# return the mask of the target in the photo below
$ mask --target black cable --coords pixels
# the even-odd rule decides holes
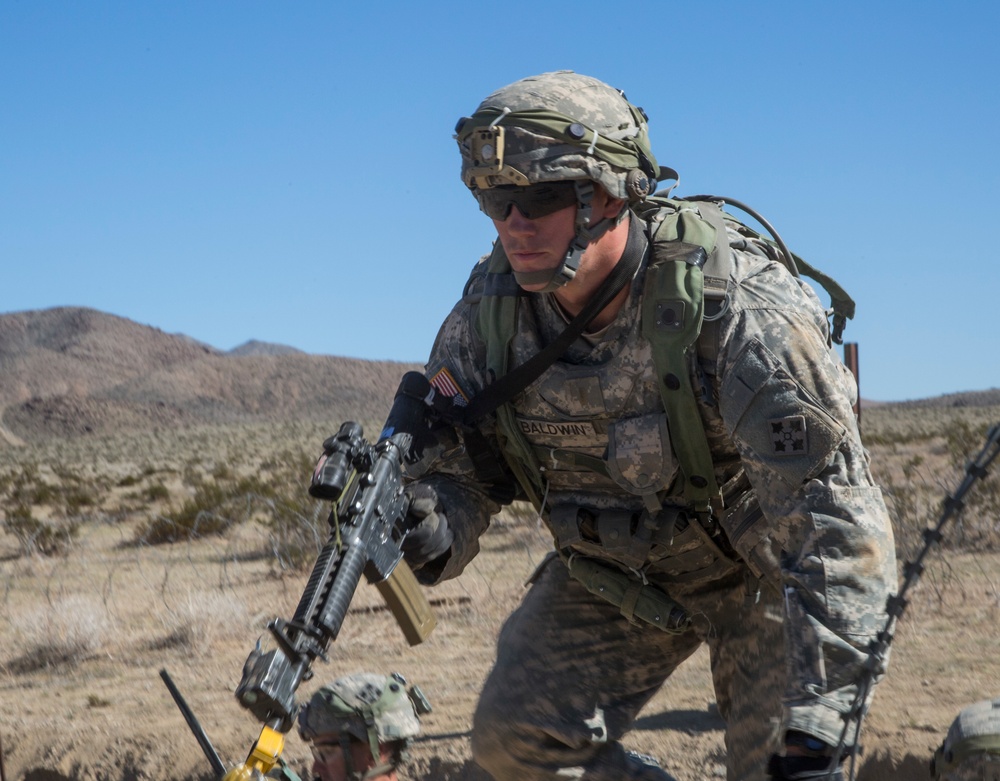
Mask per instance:
[[[731,205],[747,213],[763,226],[771,235],[785,259],[785,265],[795,277],[800,276],[797,267],[794,257],[780,236],[769,222],[753,209],[746,204],[724,196],[695,195],[680,199],[693,202],[702,201],[720,201]]]

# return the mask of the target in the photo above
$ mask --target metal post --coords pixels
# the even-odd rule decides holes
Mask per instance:
[[[160,669],[160,675],[197,740],[210,764],[217,778],[222,778],[226,773],[226,769],[218,754],[212,745],[207,735],[173,681],[166,669]]]
[[[861,395],[859,373],[858,343],[844,343],[844,361],[846,365],[852,373],[858,386],[858,397],[854,407],[854,411],[858,422],[859,428],[861,423]]]

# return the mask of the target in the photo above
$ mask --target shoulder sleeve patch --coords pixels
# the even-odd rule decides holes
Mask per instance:
[[[808,454],[808,435],[805,415],[793,415],[787,417],[769,420],[768,425],[770,426],[773,451],[776,456],[791,456]]]
[[[721,388],[720,408],[727,427],[731,429],[742,459],[758,491],[783,490],[797,487],[821,470],[846,435],[846,430],[799,381],[785,370],[779,358],[758,340],[750,340],[728,371]]]

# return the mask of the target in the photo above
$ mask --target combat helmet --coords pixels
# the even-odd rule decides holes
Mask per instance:
[[[628,101],[624,93],[599,80],[570,71],[556,71],[519,80],[492,93],[478,107],[472,116],[459,119],[455,135],[462,157],[462,179],[483,207],[489,191],[496,188],[513,189],[549,182],[574,181],[576,212],[576,232],[562,265],[553,272],[514,274],[520,284],[548,283],[546,290],[553,290],[573,278],[585,247],[624,217],[628,205],[614,218],[590,223],[594,182],[602,185],[611,197],[633,204],[643,200],[655,187],[656,181],[663,176],[649,145],[646,113]]]
[[[953,722],[943,743],[936,752],[931,763],[931,777],[937,781],[1000,781],[1000,698],[975,703],[962,710]]]
[[[304,740],[313,741],[324,736],[335,737],[343,747],[351,778],[364,778],[350,766],[349,739],[353,738],[368,745],[377,766],[381,763],[380,744],[391,744],[395,750],[389,766],[378,767],[371,773],[376,774],[398,766],[406,759],[405,749],[420,732],[419,716],[431,710],[429,703],[416,685],[406,689],[406,680],[397,672],[388,676],[370,673],[356,673],[338,679],[320,688],[301,709],[298,716],[298,730]]]

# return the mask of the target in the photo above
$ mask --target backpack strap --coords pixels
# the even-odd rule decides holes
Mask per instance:
[[[671,442],[684,479],[681,490],[684,498],[696,512],[707,513],[715,506],[721,508],[721,493],[715,478],[713,461],[691,378],[698,360],[697,347],[706,321],[713,324],[724,312],[726,291],[731,267],[731,255],[721,211],[716,205],[707,202],[694,205],[674,201],[660,209],[649,222],[652,257],[647,271],[641,313],[642,334],[651,344],[657,382],[667,416]],[[706,320],[706,301],[712,301],[712,311]],[[715,326],[710,329],[714,342]]]

